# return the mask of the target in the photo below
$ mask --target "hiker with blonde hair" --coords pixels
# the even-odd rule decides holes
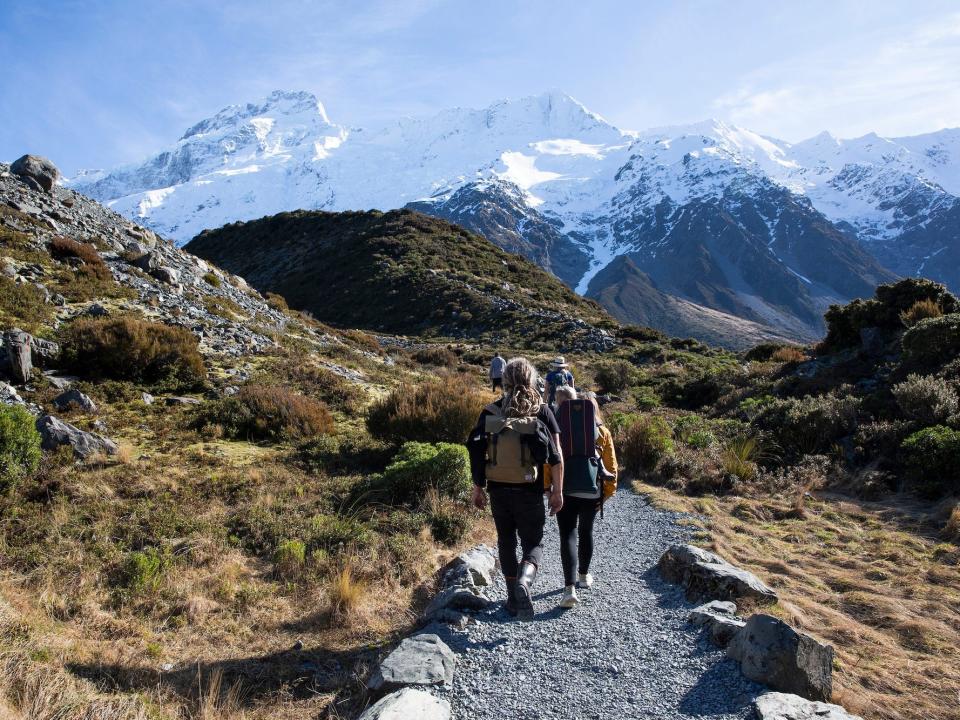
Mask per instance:
[[[483,410],[467,441],[474,485],[472,501],[481,510],[489,502],[497,533],[500,564],[507,586],[506,611],[527,620],[533,617],[532,587],[542,560],[542,545],[545,520],[543,466],[550,466],[553,484],[549,497],[550,515],[556,514],[563,505],[563,461],[558,449],[559,427],[553,413],[544,402],[536,386],[537,372],[526,358],[514,358],[507,363],[503,373],[503,397]],[[518,537],[522,558],[517,558]]]

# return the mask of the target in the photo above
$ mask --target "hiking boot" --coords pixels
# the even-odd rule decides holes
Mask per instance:
[[[533,619],[534,612],[531,587],[535,580],[537,575],[537,567],[530,562],[523,562],[521,566],[514,595],[519,618],[525,620]]]
[[[576,584],[577,587],[583,589],[588,589],[592,587],[593,583],[593,576],[589,573],[584,574],[579,574],[577,583]]]
[[[505,578],[507,595],[504,607],[508,615],[512,617],[516,617],[518,612],[516,601],[516,588],[517,582],[516,578]]]
[[[565,587],[562,597],[559,603],[559,607],[567,609],[574,608],[579,604],[579,599],[577,595],[575,585],[570,585]]]

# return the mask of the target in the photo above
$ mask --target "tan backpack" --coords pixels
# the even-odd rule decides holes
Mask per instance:
[[[536,415],[517,418],[505,416],[500,406],[495,403],[484,408],[490,414],[485,417],[484,431],[487,437],[487,458],[485,476],[488,481],[511,484],[528,484],[538,480],[538,470],[540,463],[531,451],[529,441],[524,440],[525,436],[537,437],[539,420]]]

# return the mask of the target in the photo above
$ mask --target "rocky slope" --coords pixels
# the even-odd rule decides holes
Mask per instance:
[[[408,206],[454,222],[536,262],[585,295],[605,296],[595,277],[615,258],[627,255],[669,296],[762,325],[766,331],[805,340],[822,334],[821,314],[828,304],[870,294],[872,287],[897,275],[926,275],[957,289],[960,133],[953,129],[914,138],[838,140],[826,134],[794,145],[715,121],[636,133],[621,131],[561,92],[497,103],[482,110],[451,109],[430,118],[403,119],[378,131],[345,128],[330,121],[320,103],[308,93],[276,92],[262,101],[228,108],[189,129],[175,145],[141,164],[106,172],[83,173],[72,181],[73,186],[183,243],[202,230],[292,209],[354,210]],[[709,312],[686,324],[687,313],[672,320],[670,330],[703,338],[722,337],[728,325]],[[640,305],[625,311],[633,320],[656,326],[662,317]]]
[[[617,323],[593,302],[579,297],[557,279],[521,257],[507,253],[485,239],[446,222],[407,210],[387,212],[349,213],[295,212],[232,225],[201,234],[187,245],[187,250],[242,275],[262,291],[281,292],[292,307],[310,311],[317,319],[337,325],[394,333],[477,338],[519,346],[599,351],[614,346]]]

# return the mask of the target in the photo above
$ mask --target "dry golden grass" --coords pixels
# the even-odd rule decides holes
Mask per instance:
[[[773,610],[793,625],[832,644],[836,650],[834,700],[858,715],[877,720],[960,720],[960,548],[940,540],[927,508],[900,496],[885,503],[870,503],[825,493],[806,500],[801,517],[796,514],[796,505],[785,501],[736,497],[701,499],[681,498],[662,488],[637,484],[637,490],[649,495],[657,503],[703,515],[697,541],[735,563],[756,573],[779,592],[781,601]]]
[[[781,363],[796,363],[805,361],[807,358],[806,354],[799,348],[793,347],[783,347],[776,350],[771,356],[771,361]]]

